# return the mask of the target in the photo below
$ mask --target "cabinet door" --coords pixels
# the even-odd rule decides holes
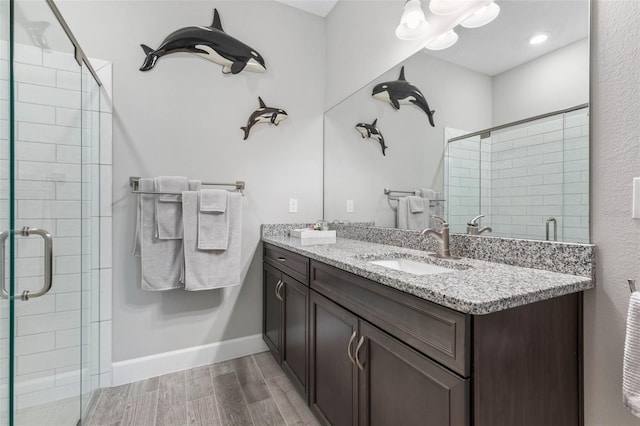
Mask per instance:
[[[348,345],[352,343],[351,348],[355,348],[358,320],[355,316],[324,297],[311,290],[310,295],[310,406],[315,415],[326,424],[337,426],[353,425],[357,424],[357,367],[351,361],[348,355]]]
[[[263,339],[266,343],[274,357],[279,364],[282,362],[282,344],[283,304],[279,297],[281,297],[277,292],[281,283],[282,274],[277,270],[269,265],[264,264],[263,285]]]
[[[397,425],[407,426],[412,425],[428,426],[469,425],[469,386],[468,381],[459,377],[387,334],[361,319],[360,326],[360,337],[364,339],[355,355],[357,362],[361,365],[359,376],[359,424],[376,426]]]
[[[284,284],[280,292],[284,300],[284,342],[282,348],[282,365],[284,369],[289,375],[293,383],[306,398],[307,394],[308,374],[308,311],[309,291],[308,287],[289,277],[283,274],[282,277]]]

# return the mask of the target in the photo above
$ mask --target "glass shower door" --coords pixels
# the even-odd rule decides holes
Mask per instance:
[[[89,81],[91,77],[76,61],[76,50],[47,1],[13,0],[2,5],[11,4],[14,20],[10,23],[12,39],[7,45],[8,56],[0,63],[8,72],[3,75],[0,179],[2,202],[0,206],[0,255],[4,254],[4,284],[9,297],[0,299],[1,379],[2,392],[0,425],[76,425],[82,416],[83,394],[89,396],[92,389],[89,372],[95,351],[88,345],[98,339],[91,331],[92,303],[96,290],[94,248],[99,234],[92,219],[97,209],[93,202],[99,200],[94,185],[98,178],[92,166],[97,147],[93,145],[95,131],[92,111],[99,96]],[[9,15],[2,11],[3,24]]]

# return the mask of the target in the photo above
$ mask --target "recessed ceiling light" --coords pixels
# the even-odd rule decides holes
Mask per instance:
[[[537,45],[545,42],[549,38],[549,34],[547,33],[540,33],[533,36],[529,39],[529,43],[532,45]]]

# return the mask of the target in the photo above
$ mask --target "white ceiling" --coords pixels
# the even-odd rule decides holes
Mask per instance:
[[[425,53],[473,70],[492,76],[500,73],[588,36],[589,24],[589,0],[497,0],[502,12],[494,21],[484,27],[469,29],[458,26],[455,31],[459,34],[458,43],[449,49],[438,51],[425,50]],[[550,34],[549,40],[541,45],[533,46],[528,43],[528,38],[539,32],[546,32]]]
[[[334,7],[338,0],[275,0],[279,2],[322,17],[326,17]]]
[[[448,50],[424,52],[452,63],[492,76],[500,73],[588,36],[589,24],[589,0],[495,0],[501,6],[501,12],[497,19],[484,27],[469,29],[458,26],[455,31],[459,34],[459,42]],[[325,18],[339,0],[275,0],[285,4]],[[549,40],[541,45],[531,46],[527,41],[536,32],[546,32],[550,34]],[[421,1],[428,20],[432,18],[428,9],[428,0]],[[382,0],[398,2],[399,17],[405,0]],[[362,2],[362,7],[367,7],[368,0],[354,0]]]

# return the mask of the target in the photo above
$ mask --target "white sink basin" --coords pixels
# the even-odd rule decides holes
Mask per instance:
[[[427,263],[419,262],[403,258],[394,258],[390,259],[387,259],[371,261],[369,263],[413,274],[420,275],[436,274],[456,271],[455,269],[451,269],[436,265]]]

